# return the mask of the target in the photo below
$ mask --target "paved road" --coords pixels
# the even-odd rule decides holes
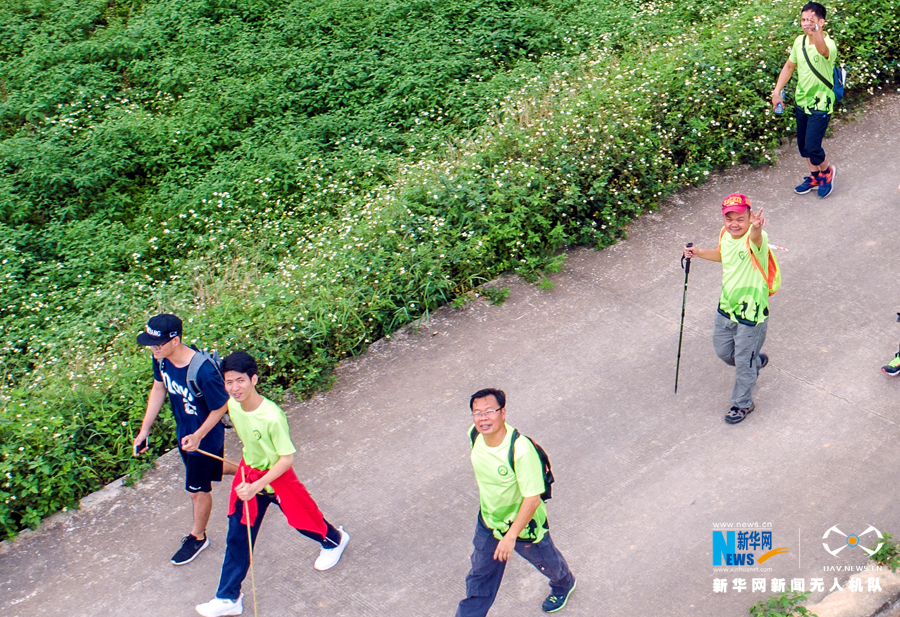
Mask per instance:
[[[341,564],[325,574],[312,570],[317,546],[291,531],[276,511],[269,516],[260,537],[256,566],[260,616],[449,616],[463,593],[478,498],[468,459],[466,396],[482,386],[502,387],[508,394],[508,420],[548,450],[558,479],[549,511],[553,535],[580,582],[564,614],[576,616],[738,616],[767,594],[732,589],[733,578],[825,578],[826,589],[849,575],[822,567],[865,565],[863,552],[848,548],[834,558],[822,548],[822,534],[834,524],[847,533],[862,533],[870,524],[885,532],[900,533],[897,486],[900,384],[878,370],[896,352],[900,329],[894,315],[900,308],[898,213],[900,209],[900,95],[880,97],[854,122],[839,126],[825,145],[838,170],[834,193],[826,201],[791,191],[805,171],[793,148],[782,149],[777,167],[729,170],[698,189],[684,192],[632,225],[628,240],[606,251],[573,250],[550,292],[506,278],[512,294],[501,308],[478,301],[461,310],[443,309],[423,328],[381,342],[363,357],[342,364],[333,390],[289,408],[289,420],[298,446],[295,468],[331,521],[345,526],[353,538]],[[191,518],[177,458],[169,453],[137,488],[108,492],[108,499],[26,535],[0,555],[0,612],[6,617],[192,615],[194,604],[213,597],[224,548],[226,486],[216,487],[210,549],[189,565],[177,568],[167,563]],[[721,275],[719,265],[697,260],[691,273],[679,394],[672,395],[683,277],[678,261],[682,242],[714,246],[720,226],[719,202],[737,190],[766,210],[771,241],[790,250],[780,254],[785,286],[773,299],[767,345],[771,361],[762,374],[754,413],[738,427],[723,423],[733,375],[715,356],[709,338]],[[771,523],[774,545],[791,549],[763,564],[772,571],[714,573],[711,536],[715,523]],[[510,565],[492,615],[538,615],[547,589],[541,576],[517,557]],[[714,578],[727,578],[728,592],[713,593]]]

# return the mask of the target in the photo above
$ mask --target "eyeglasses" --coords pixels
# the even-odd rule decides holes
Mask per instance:
[[[164,343],[155,345],[149,345],[149,348],[153,351],[157,351],[161,350],[164,346],[168,345],[174,339],[170,339],[170,340]]]
[[[472,412],[473,418],[478,419],[486,416],[490,414],[494,414],[499,413],[502,409],[496,409],[494,410],[486,410],[482,412]]]

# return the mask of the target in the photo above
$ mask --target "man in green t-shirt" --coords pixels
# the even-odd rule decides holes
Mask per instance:
[[[722,289],[714,325],[713,340],[715,351],[722,360],[735,368],[735,381],[731,397],[731,407],[724,420],[731,424],[740,423],[755,407],[752,398],[752,391],[756,383],[759,370],[768,364],[768,357],[760,352],[766,337],[767,327],[769,288],[763,273],[768,271],[769,248],[767,235],[763,228],[766,221],[761,207],[757,214],[752,211],[749,199],[744,194],[732,194],[723,200],[722,209],[724,224],[716,250],[684,246],[684,258],[699,258],[723,263]]]
[[[545,491],[542,463],[532,442],[522,435],[513,444],[514,467],[510,468],[509,456],[513,430],[506,422],[505,392],[495,389],[482,389],[471,396],[470,404],[476,433],[472,444],[471,457],[479,490],[480,508],[476,529],[470,571],[466,578],[466,598],[459,602],[456,617],[484,617],[492,606],[501,582],[506,563],[514,550],[550,579],[551,593],[542,603],[544,612],[556,612],[564,607],[577,582],[564,559],[550,537],[545,505],[540,495]]]
[[[835,42],[823,29],[826,15],[826,8],[817,2],[808,2],[801,10],[801,27],[804,32],[795,39],[788,59],[784,65],[771,96],[773,109],[783,102],[781,91],[789,82],[795,69],[798,69],[798,81],[795,93],[795,115],[797,123],[797,143],[801,156],[807,160],[810,173],[794,191],[799,194],[806,194],[816,187],[819,198],[827,197],[832,192],[835,167],[828,163],[822,143],[835,103],[835,94],[833,88],[834,68],[837,64],[838,54]]]
[[[196,611],[205,617],[237,616],[243,612],[241,586],[250,565],[250,550],[247,529],[250,525],[252,543],[255,548],[257,534],[267,509],[275,502],[286,516],[289,525],[305,536],[317,541],[322,547],[314,566],[318,570],[327,570],[338,563],[350,537],[341,527],[336,529],[325,519],[307,490],[299,481],[292,468],[293,454],[297,451],[290,438],[288,423],[284,413],[275,403],[257,393],[258,371],[256,360],[244,352],[234,352],[223,360],[222,365],[225,387],[231,397],[228,402],[229,415],[243,445],[242,456],[232,487],[229,503],[228,529],[225,554],[216,596],[213,600],[196,606]]]

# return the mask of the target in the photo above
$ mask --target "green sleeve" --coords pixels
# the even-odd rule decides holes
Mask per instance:
[[[750,239],[749,244],[751,249],[758,259],[768,254],[768,240],[767,233],[764,231],[761,232],[762,239],[759,248]]]
[[[514,457],[516,476],[519,490],[523,497],[530,497],[542,494],[545,490],[542,466],[536,450],[530,440],[526,436],[521,436],[516,440]]]
[[[285,456],[293,454],[297,451],[290,438],[289,428],[286,416],[282,413],[269,424],[269,433],[275,452],[280,456]]]

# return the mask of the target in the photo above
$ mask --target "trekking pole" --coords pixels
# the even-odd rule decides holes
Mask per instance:
[[[248,538],[248,543],[250,552],[249,557],[249,566],[251,577],[254,611],[254,617],[257,617],[257,604],[255,580],[253,565],[253,544],[251,530],[251,524],[249,516],[249,507],[248,502],[243,501],[244,515],[246,519]],[[244,469],[241,468],[242,483],[246,483]]]
[[[685,312],[686,296],[691,259],[689,258],[685,259],[683,254],[680,262],[685,273],[681,319],[679,338],[677,357],[675,384],[674,390],[677,395],[678,380],[680,365],[680,360],[682,344],[684,322]],[[694,243],[688,243],[685,247],[692,247]]]

